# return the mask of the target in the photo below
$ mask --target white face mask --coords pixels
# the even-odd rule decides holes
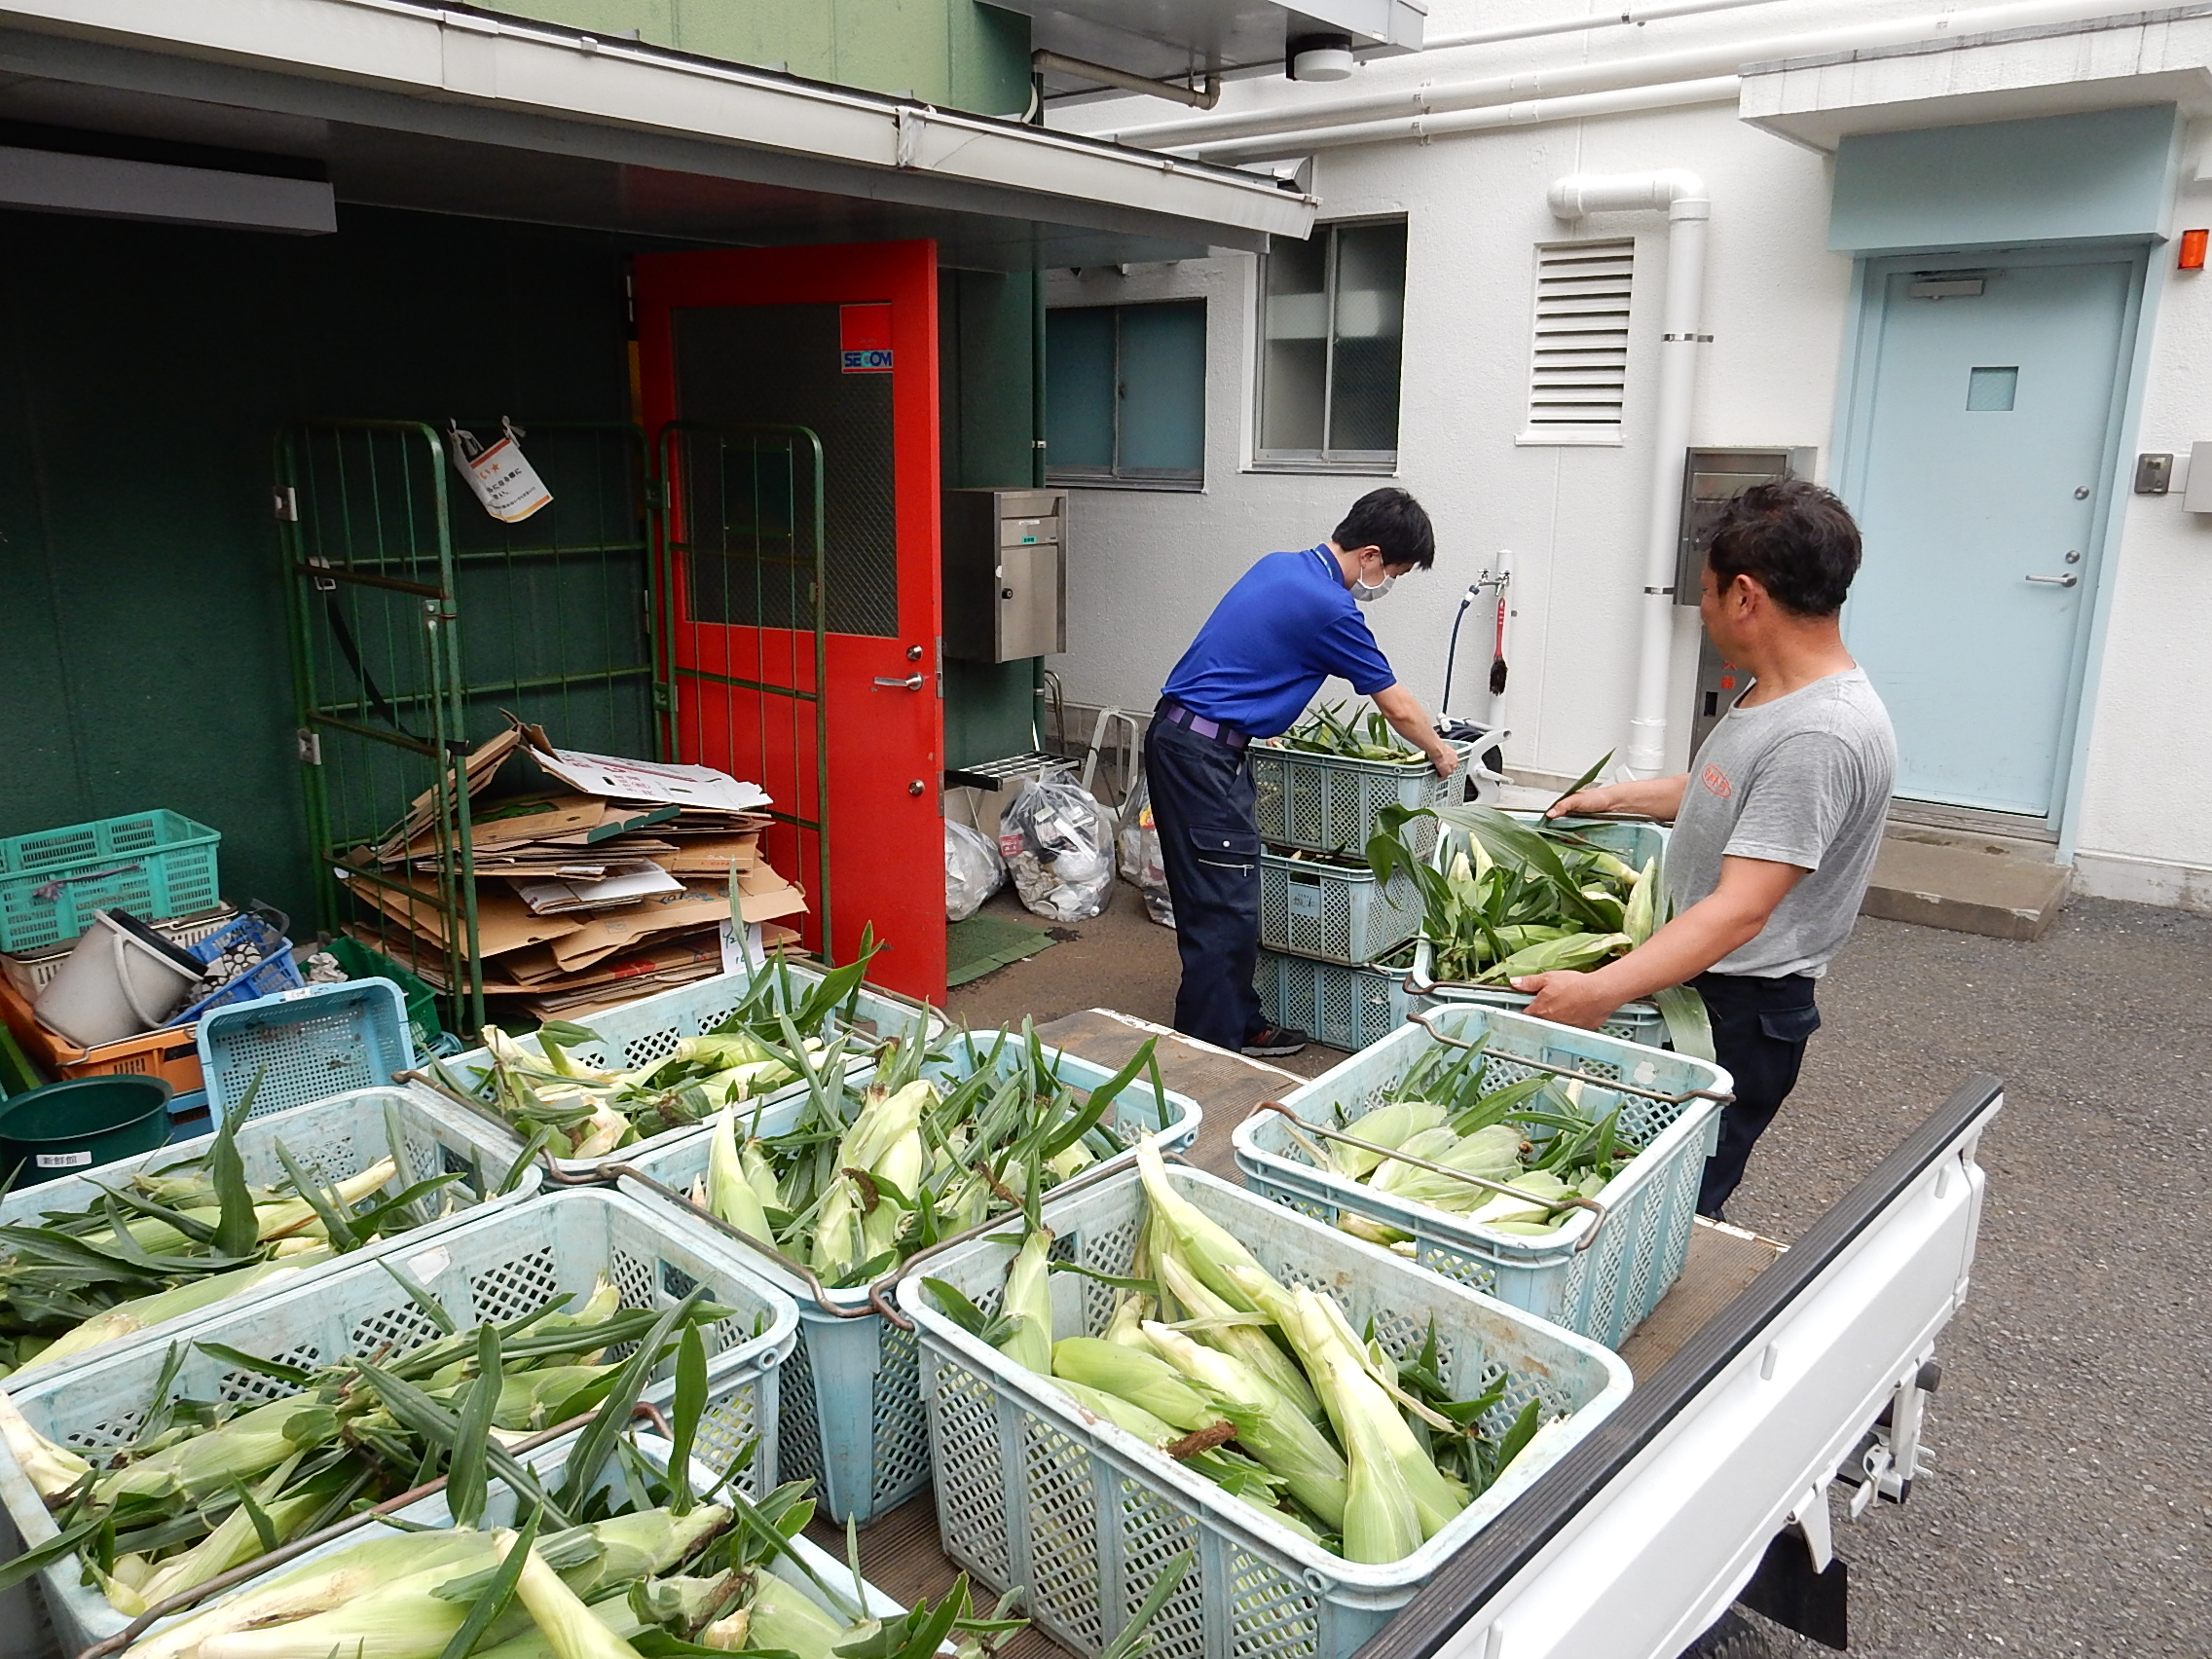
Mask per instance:
[[[1357,603],[1372,604],[1390,591],[1396,577],[1386,572],[1378,583],[1370,584],[1362,578],[1355,576],[1350,591]]]

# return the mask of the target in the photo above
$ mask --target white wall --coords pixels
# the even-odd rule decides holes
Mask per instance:
[[[2078,887],[2095,894],[2212,911],[2212,515],[2187,512],[2179,481],[2166,497],[2125,497],[2119,557],[2105,564],[2109,609],[2090,716],[2085,775],[2075,852]],[[2173,452],[2185,462],[2193,442],[2212,436],[2212,273],[2176,271],[2170,247],[2153,254],[2158,303],[2147,352],[2147,373],[2133,452]],[[2212,125],[2194,124],[2189,133],[2174,221],[2176,229],[2212,225],[2212,187],[2194,183],[2194,160],[2212,140]]]
[[[1436,571],[1407,579],[1368,613],[1401,680],[1433,707],[1458,595],[1501,546],[1514,552],[1508,761],[1525,770],[1570,776],[1624,741],[1634,676],[1654,355],[1666,255],[1662,215],[1603,215],[1566,227],[1546,210],[1545,187],[1561,173],[1684,166],[1705,175],[1714,201],[1705,349],[1691,440],[1700,445],[1817,446],[1827,471],[1852,262],[1826,251],[1826,159],[1747,126],[1722,104],[1318,151],[1313,180],[1328,218],[1402,212],[1409,221],[1409,273],[1399,466],[1394,479],[1425,501],[1439,530]],[[1314,544],[1376,477],[1266,472],[1251,468],[1255,261],[1239,256],[1055,278],[1050,304],[1096,304],[1200,295],[1208,300],[1206,487],[1202,494],[1084,489],[1074,498],[1069,653],[1054,662],[1073,701],[1148,709],[1172,664],[1220,594],[1263,552]],[[2212,518],[2184,513],[2176,496],[2127,498],[2120,546],[2106,552],[2107,622],[2092,675],[2085,776],[2075,806],[2082,886],[2090,892],[2212,906]],[[1618,448],[1521,446],[1536,242],[1626,234],[1638,239],[1625,443]],[[1372,65],[1345,87],[1313,90],[1268,79],[1233,84],[1223,108],[1678,50],[1734,38],[1755,58],[1767,37],[1936,7],[1788,0],[1736,13]],[[2212,369],[2212,276],[2166,272],[2151,341],[2137,448],[2179,451],[2212,430],[2201,384]],[[1483,713],[1490,621],[1478,606],[1461,635],[1456,712]],[[1558,16],[1558,6],[1530,3],[1436,6],[1433,33]],[[1185,115],[1163,104],[1125,101],[1072,111],[1067,124],[1103,130]],[[1686,718],[1696,652],[1695,612],[1678,613],[1676,713]],[[2193,186],[2185,164],[2176,227],[2212,222],[2212,189]],[[1670,723],[1671,758],[1686,762],[1687,719]]]

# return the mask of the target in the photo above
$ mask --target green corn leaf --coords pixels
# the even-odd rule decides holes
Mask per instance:
[[[678,1515],[688,1514],[695,1504],[690,1475],[690,1459],[697,1433],[708,1403],[707,1363],[702,1334],[695,1325],[685,1328],[679,1346],[670,1421],[673,1448],[667,1472],[673,1509]]]
[[[1542,1407],[1540,1399],[1531,1396],[1499,1443],[1494,1467],[1501,1473],[1528,1444],[1541,1424]]]
[[[460,1418],[460,1430],[448,1465],[448,1505],[457,1525],[470,1530],[480,1526],[488,1494],[487,1455],[504,1376],[498,1328],[488,1323],[478,1328],[478,1374],[469,1390]]]
[[[435,1297],[402,1269],[383,1258],[378,1258],[378,1264],[407,1294],[416,1307],[448,1338],[456,1334],[458,1327],[452,1316]]]
[[[303,1388],[313,1385],[316,1376],[308,1370],[276,1360],[258,1356],[218,1342],[202,1340],[191,1345],[231,1366]]]
[[[340,1253],[353,1248],[359,1241],[350,1218],[345,1214],[335,1193],[313,1178],[299,1165],[279,1138],[273,1143],[273,1149],[296,1194],[310,1204],[322,1224],[332,1248]]]
[[[1101,1653],[1100,1659],[1140,1659],[1150,1651],[1148,1628],[1179,1587],[1198,1558],[1195,1551],[1185,1550],[1164,1564],[1137,1608],[1120,1634]]]
[[[508,1168],[496,1190],[495,1196],[505,1196],[515,1191],[526,1173],[538,1156],[549,1147],[554,1130],[541,1124],[527,1139],[520,1154]]]
[[[53,1538],[34,1548],[24,1550],[0,1566],[0,1592],[12,1588],[46,1568],[74,1555],[84,1540],[97,1533],[106,1523],[105,1516],[95,1516],[65,1528]]]
[[[1014,1330],[1016,1324],[1010,1318],[986,1314],[962,1292],[948,1282],[925,1275],[920,1281],[938,1302],[942,1311],[965,1331],[986,1345],[995,1348]]]
[[[1560,800],[1564,800],[1589,787],[1612,760],[1614,751],[1609,751],[1581,775],[1579,779],[1561,793],[1552,804],[1556,806]]]
[[[1653,994],[1651,1000],[1666,1023],[1670,1043],[1677,1052],[1705,1061],[1714,1061],[1715,1055],[1709,1012],[1701,995],[1690,985],[1677,985],[1663,988]]]
[[[1124,1065],[1110,1078],[1093,1089],[1084,1107],[1045,1140],[1040,1150],[1043,1157],[1049,1159],[1069,1148],[1100,1120],[1121,1092],[1154,1058],[1157,1039],[1148,1038]]]
[[[464,1620],[440,1652],[439,1659],[468,1659],[494,1622],[508,1608],[521,1573],[535,1544],[544,1511],[535,1506],[524,1520],[518,1533],[486,1589],[474,1600]]]
[[[557,1501],[563,1512],[572,1512],[590,1493],[645,1386],[673,1329],[703,1302],[703,1286],[663,1312],[633,1353],[624,1361],[595,1416],[580,1434],[569,1457]]]
[[[208,1172],[218,1199],[219,1216],[213,1242],[217,1253],[227,1257],[251,1257],[258,1246],[258,1218],[236,1141],[237,1130],[247,1118],[264,1075],[258,1071],[243,1096],[225,1118],[208,1155]]]

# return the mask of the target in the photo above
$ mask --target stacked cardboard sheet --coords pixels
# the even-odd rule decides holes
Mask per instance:
[[[488,995],[516,998],[534,1015],[569,1015],[721,972],[743,927],[762,929],[752,944],[773,947],[797,937],[777,921],[805,911],[805,898],[770,866],[760,850],[769,799],[757,787],[708,767],[644,761],[556,749],[539,728],[516,722],[466,759],[467,827],[461,833],[459,792],[426,793],[376,847],[362,849],[337,872],[373,914],[348,930],[443,988],[471,954],[459,897],[473,878],[476,921],[473,952]]]

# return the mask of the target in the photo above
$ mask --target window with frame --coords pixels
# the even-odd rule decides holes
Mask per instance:
[[[1051,309],[1047,314],[1047,478],[1053,483],[1196,488],[1203,483],[1206,340],[1203,299],[1112,306]]]
[[[1408,225],[1402,220],[1323,224],[1304,242],[1277,240],[1263,262],[1257,461],[1373,469],[1394,467],[1397,456]]]

